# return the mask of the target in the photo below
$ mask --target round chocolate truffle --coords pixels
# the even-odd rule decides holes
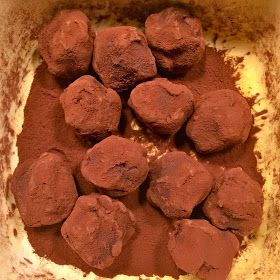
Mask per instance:
[[[135,219],[131,211],[126,208],[124,204],[107,196],[93,193],[89,195],[79,197],[72,212],[63,225],[61,229],[62,236],[73,250],[89,265],[98,269],[104,269],[112,264],[117,256],[121,253],[122,249],[125,244],[131,237],[134,233],[136,224]]]
[[[150,175],[150,186],[147,192],[148,200],[154,205],[160,208],[165,215],[170,218],[188,218],[191,214],[194,207],[205,199],[210,192],[214,183],[213,178],[203,165],[189,156],[185,152],[175,151],[166,154],[154,162],[151,168]]]
[[[110,136],[88,150],[81,165],[81,171],[86,180],[93,184],[98,190],[111,196],[123,196],[137,189],[145,180],[147,176],[149,168],[145,157],[146,153],[144,149],[141,145],[133,141],[117,136]]]
[[[85,14],[78,10],[64,10],[59,12],[45,28],[43,28],[39,36],[38,45],[39,50],[43,58],[47,63],[49,72],[58,77],[68,80],[72,80],[77,78],[87,72],[92,58],[93,46],[95,35],[91,27],[91,23]]]
[[[158,67],[164,71],[170,73],[180,73],[197,63],[202,59],[205,49],[205,41],[203,37],[200,21],[196,18],[191,18],[186,10],[175,8],[167,8],[159,13],[150,15],[147,19],[145,25],[145,31],[148,43],[156,60]]]
[[[248,139],[252,124],[252,117],[249,106],[245,98],[236,91],[224,89],[205,93],[201,99],[199,99],[195,105],[195,110],[187,125],[186,130],[187,135],[193,142],[198,152],[205,153],[217,152],[233,146],[237,144],[243,143]]]
[[[241,167],[226,170],[222,176],[218,180],[212,191],[202,207],[205,214],[210,220],[212,224],[221,229],[228,229],[239,235],[248,235],[254,231],[261,223],[263,209],[263,193],[259,184],[248,176]]]
[[[163,78],[157,78],[152,81],[146,82],[139,85],[132,91],[128,102],[129,106],[133,109],[139,120],[141,121],[155,133],[168,135],[176,133],[193,112],[193,97],[191,91],[186,86],[173,83]]]
[[[175,222],[175,230],[170,233],[168,248],[174,261],[178,268],[179,268],[185,272],[195,275],[201,279],[214,280],[225,280],[231,270],[233,259],[237,253],[239,248],[239,242],[233,233],[226,231],[222,231],[214,227],[207,220],[191,220],[186,219]]]
[[[96,37],[94,45],[93,66],[94,69],[106,87],[109,87],[119,91],[127,90],[133,88],[136,84],[153,77],[157,74],[155,59],[152,54],[151,51],[148,47],[147,42],[143,33],[139,31],[134,27],[124,26],[119,26],[105,29],[99,32]]]
[[[65,117],[65,121],[77,131],[80,135],[90,135],[99,138],[103,138],[117,131],[121,115],[121,100],[118,94],[114,90],[106,88],[93,77],[88,75],[81,77],[68,86],[60,96],[60,101],[64,110]]]
[[[74,179],[71,173],[71,170],[65,158],[57,152],[45,152],[37,159],[33,160],[29,160],[19,165],[15,170],[12,181],[12,191],[14,195],[18,209],[21,215],[22,219],[26,226],[31,227],[37,227],[56,224],[68,217],[78,197]]]

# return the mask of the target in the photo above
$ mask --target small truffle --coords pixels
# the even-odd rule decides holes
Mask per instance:
[[[229,148],[237,144],[243,143],[248,139],[252,124],[252,117],[249,106],[245,98],[236,91],[224,89],[206,93],[195,105],[195,110],[187,125],[186,130],[187,135],[193,142],[198,152],[205,153],[210,153],[224,150],[224,149]]]
[[[170,218],[188,218],[191,214],[194,207],[205,199],[210,192],[214,183],[213,178],[203,165],[189,156],[185,152],[177,151],[168,153],[154,162],[151,168],[150,175],[151,182],[147,194],[148,200],[154,205],[160,208],[165,215]]]
[[[80,135],[90,135],[99,138],[103,138],[117,131],[121,113],[121,100],[118,94],[114,90],[106,88],[93,77],[88,75],[81,77],[68,86],[65,91],[61,94],[60,99],[65,115],[65,121],[77,131]]]
[[[39,50],[42,56],[47,63],[49,72],[58,77],[68,80],[73,80],[86,73],[87,72],[92,58],[93,46],[95,35],[91,27],[91,23],[85,14],[78,10],[63,10],[56,15],[52,20],[41,32],[39,36],[38,45]]]
[[[263,209],[263,193],[259,184],[251,178],[239,167],[226,170],[216,183],[212,191],[202,207],[205,214],[210,220],[212,224],[221,229],[228,229],[239,235],[248,235],[254,231],[261,223]]]
[[[71,173],[71,169],[63,156],[55,152],[47,152],[42,154],[38,159],[33,160],[29,160],[19,165],[15,170],[12,181],[12,191],[15,197],[16,203],[22,218],[26,226],[31,227],[37,227],[56,224],[68,217],[78,197],[74,179]]]
[[[193,97],[191,91],[186,86],[173,83],[163,78],[157,78],[152,81],[146,82],[139,85],[132,91],[128,102],[129,106],[133,109],[139,120],[156,133],[166,135],[176,133],[193,112]]]
[[[94,147],[88,150],[81,165],[81,171],[86,180],[93,184],[93,186],[103,193],[116,197],[123,196],[137,189],[145,180],[147,176],[149,168],[145,156],[146,154],[144,149],[136,142],[117,136],[110,136],[94,146]]]
[[[226,280],[232,266],[233,259],[237,253],[239,248],[239,243],[235,235],[230,232],[217,229],[205,220],[190,220],[186,219],[175,222],[175,230],[170,233],[168,248],[177,267],[187,273],[193,274],[202,279],[209,280]]]
[[[157,73],[155,61],[150,49],[148,47],[146,39],[143,33],[139,31],[134,27],[123,26],[104,29],[97,34],[94,46],[93,67],[106,87],[109,87],[119,91],[127,90],[133,88],[138,83],[154,77]]]
[[[148,43],[156,60],[158,67],[168,73],[172,73],[174,74],[184,72],[190,67],[197,63],[202,59],[205,49],[205,41],[203,37],[200,21],[196,18],[191,18],[186,10],[175,8],[167,8],[159,13],[150,15],[147,19],[145,25],[145,31]]]
[[[63,225],[61,229],[62,236],[73,250],[89,265],[98,269],[104,269],[112,264],[117,256],[119,256],[123,247],[132,236],[135,231],[136,222],[134,217],[130,210],[127,209],[124,204],[107,196],[93,193],[89,195],[79,197],[72,212]]]

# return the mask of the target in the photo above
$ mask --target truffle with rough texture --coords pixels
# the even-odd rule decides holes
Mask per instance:
[[[252,124],[252,117],[249,106],[245,98],[241,96],[238,92],[233,90],[224,89],[222,90],[218,90],[206,93],[195,105],[195,110],[187,125],[186,130],[187,135],[193,142],[198,152],[205,153],[209,153],[221,151],[227,148],[229,148],[237,144],[243,143],[248,139]]]
[[[87,72],[91,61],[93,49],[93,45],[95,34],[92,29],[90,21],[84,13],[78,10],[62,10],[55,16],[47,26],[43,28],[39,35],[38,46],[40,52],[43,58],[47,63],[49,72],[58,77],[68,80],[73,80],[86,73]]]
[[[212,224],[221,229],[228,229],[239,235],[248,235],[254,231],[259,226],[261,222],[263,210],[263,193],[259,184],[248,176],[241,167],[226,170],[216,183],[216,184],[203,206],[203,210],[205,214],[210,220]]]
[[[80,135],[90,135],[99,138],[103,138],[117,131],[121,115],[121,108],[122,106],[120,97],[114,90],[106,88],[93,77],[88,75],[81,77],[68,86],[60,96],[60,101],[64,110],[65,117],[65,121],[77,131]]]
[[[135,113],[138,119],[144,123],[149,128],[156,133],[166,135],[176,133],[193,112],[193,96],[190,90],[184,85],[175,84],[164,78],[157,78],[152,81],[145,82],[137,86],[131,93],[128,103]]]
[[[101,192],[113,196],[123,196],[137,189],[145,180],[147,176],[149,168],[147,162],[145,149],[141,147],[141,145],[133,141],[117,136],[110,136],[88,150],[81,164],[81,171],[86,180],[91,183]]]
[[[214,227],[207,220],[191,220],[186,219],[175,222],[175,230],[171,232],[169,237],[168,248],[177,267],[187,273],[195,275],[201,279],[208,280],[226,280],[232,266],[233,259],[237,253],[239,248],[239,242],[233,233],[226,231],[222,231]]]
[[[136,225],[135,219],[131,211],[126,208],[124,204],[107,196],[93,193],[92,194],[79,197],[72,212],[62,226],[61,231],[63,237],[69,245],[88,265],[101,270],[106,268],[111,265],[116,257],[120,255],[123,247],[134,234]]]
[[[105,29],[99,32],[96,37],[94,46],[93,67],[106,87],[109,87],[119,91],[127,90],[133,88],[138,83],[154,77],[157,73],[155,61],[150,49],[148,47],[146,39],[143,33],[139,31],[134,27],[126,26],[120,26],[118,27],[113,27]]]
[[[211,175],[201,163],[193,159],[184,152],[178,151],[174,151],[166,154],[154,162],[151,168],[150,175],[150,186],[147,193],[148,200],[154,205],[160,208],[165,215],[170,218],[187,218],[191,215],[193,208],[204,200],[210,192],[214,183],[213,178]]]
[[[14,173],[12,181],[12,191],[14,195],[18,209],[21,215],[22,219],[26,226],[31,227],[37,227],[56,224],[62,221],[70,215],[78,196],[74,179],[72,175],[71,170],[63,155],[57,152],[44,152],[38,159],[32,160],[28,160],[17,167]]]
[[[159,13],[151,14],[147,19],[145,25],[145,31],[148,43],[156,60],[158,67],[162,69],[163,71],[174,74],[183,72],[201,60],[204,54],[205,48],[205,41],[203,37],[201,23],[197,18],[190,17],[187,11],[183,9],[173,8],[167,8]]]

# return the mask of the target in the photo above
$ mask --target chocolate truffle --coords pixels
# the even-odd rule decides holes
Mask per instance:
[[[150,175],[150,186],[147,193],[148,200],[154,205],[160,208],[165,215],[170,218],[188,218],[191,214],[194,207],[205,199],[210,192],[213,184],[214,184],[212,176],[201,163],[193,159],[184,152],[178,151],[174,151],[166,154],[154,162],[151,168]]]
[[[238,144],[243,143],[247,140],[252,126],[252,117],[249,106],[245,98],[236,91],[224,89],[205,93],[201,99],[199,99],[195,105],[195,110],[187,125],[186,130],[187,136],[194,142],[196,150],[202,153],[208,153],[220,151]]]
[[[86,180],[93,184],[98,190],[111,196],[123,196],[137,189],[145,180],[147,176],[149,168],[145,156],[146,154],[144,148],[139,144],[133,141],[117,136],[110,136],[88,150],[81,165],[81,171]]]
[[[191,18],[186,10],[175,8],[167,8],[159,13],[150,15],[147,19],[145,25],[145,31],[148,43],[156,60],[158,67],[162,69],[163,71],[174,74],[183,72],[190,67],[197,63],[202,59],[205,49],[205,43],[202,32],[202,28],[200,22],[197,18]]]
[[[212,191],[202,207],[205,214],[210,220],[212,224],[221,229],[228,229],[239,235],[248,235],[254,231],[260,224],[262,219],[263,197],[262,189],[258,183],[252,179],[244,172],[242,168],[239,167],[226,170],[222,176],[217,181]]]
[[[71,126],[80,134],[93,136],[97,138],[103,138],[109,135],[113,132],[117,131],[121,113],[121,100],[118,94],[114,90],[106,88],[93,77],[88,75],[81,77],[68,86],[65,91],[61,94],[60,99],[65,115],[65,121]]]
[[[58,77],[68,80],[72,80],[77,78],[87,72],[92,58],[93,46],[95,35],[91,27],[91,23],[85,14],[78,10],[63,10],[57,14],[47,26],[43,28],[39,36],[38,47],[43,58],[47,63],[49,72]]]
[[[155,133],[168,135],[176,133],[187,119],[193,113],[193,97],[191,91],[186,86],[173,83],[163,78],[157,78],[152,81],[146,82],[139,85],[132,91],[128,102],[129,106],[133,109],[139,120],[141,121]]]
[[[31,227],[37,227],[56,224],[68,217],[78,197],[74,179],[71,173],[71,170],[66,160],[62,154],[54,152],[45,152],[37,159],[33,160],[29,160],[19,165],[15,170],[12,181],[12,191],[15,197],[16,203],[22,218],[26,226]]]
[[[191,220],[186,219],[175,222],[175,230],[170,233],[168,248],[174,261],[178,268],[179,268],[185,272],[195,275],[201,279],[210,280],[225,280],[229,273],[232,265],[233,259],[237,253],[239,248],[239,243],[235,235],[227,231],[222,231],[214,227],[207,220]]]
[[[72,212],[63,225],[61,229],[62,236],[73,250],[89,265],[98,269],[104,269],[112,264],[117,256],[121,253],[122,249],[125,244],[131,237],[134,233],[136,224],[135,219],[131,211],[126,208],[124,204],[107,196],[93,193],[89,195],[79,197]]]
[[[105,29],[99,32],[96,37],[94,46],[93,67],[106,87],[112,88],[118,91],[121,91],[133,88],[136,84],[153,77],[157,74],[155,59],[148,47],[147,42],[143,33],[139,31],[134,27],[124,26],[119,26]]]

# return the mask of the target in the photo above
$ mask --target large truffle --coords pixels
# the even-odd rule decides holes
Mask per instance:
[[[136,223],[133,214],[120,202],[112,199],[104,195],[94,194],[79,197],[72,212],[63,225],[61,231],[63,237],[74,251],[89,265],[98,269],[103,269],[111,265],[116,257],[120,254],[123,247],[135,232],[135,227]]]
[[[205,43],[202,32],[202,28],[200,22],[197,18],[191,18],[185,10],[176,8],[167,8],[159,13],[150,15],[147,19],[145,25],[145,31],[148,43],[157,62],[157,65],[163,70],[170,73],[179,73],[183,72],[188,68],[199,62],[202,58],[205,50]]]
[[[91,61],[93,48],[93,43],[95,35],[91,27],[91,23],[85,14],[78,10],[63,10],[57,14],[47,26],[43,28],[39,36],[38,47],[41,54],[48,66],[49,72],[58,77],[68,80],[73,80],[86,73],[89,67]]]
[[[88,75],[81,77],[68,86],[65,91],[61,94],[60,99],[65,115],[65,121],[74,128],[80,134],[94,136],[98,138],[103,138],[109,135],[113,132],[117,131],[121,113],[121,100],[118,94],[114,90],[106,88],[93,77]]]
[[[110,136],[94,146],[94,147],[88,150],[81,165],[81,171],[86,180],[93,184],[98,190],[111,196],[123,196],[137,189],[145,180],[147,176],[149,168],[145,156],[146,154],[144,149],[137,143],[121,137],[115,136]]]
[[[197,150],[202,153],[209,153],[223,150],[237,144],[244,143],[248,138],[252,124],[252,117],[249,106],[245,98],[236,91],[224,89],[206,93],[195,105],[195,110],[187,125],[186,130],[187,135],[194,143]]]
[[[193,111],[193,97],[191,91],[186,86],[172,83],[166,79],[158,78],[152,81],[146,82],[139,85],[132,91],[128,102],[129,106],[133,109],[137,116],[137,118],[153,131],[159,134],[173,134],[177,132]]]
[[[175,230],[171,232],[168,244],[168,248],[177,267],[187,273],[193,274],[202,279],[209,280],[225,280],[230,271],[232,265],[233,259],[237,253],[239,248],[239,243],[235,235],[230,232],[217,229],[205,220],[188,220],[186,219],[175,222]]]
[[[45,152],[37,159],[33,160],[29,160],[19,165],[15,170],[12,181],[12,191],[15,197],[16,203],[22,218],[26,226],[33,227],[38,227],[48,225],[52,225],[60,222],[67,218],[73,208],[78,196],[74,180],[72,176],[70,167],[63,156],[55,152]]]
[[[122,26],[104,29],[97,34],[94,46],[93,67],[96,72],[99,76],[106,87],[109,87],[119,91],[126,90],[134,87],[136,84],[155,76],[157,72],[155,60],[147,44],[144,34],[136,29],[135,27]]]
[[[193,159],[184,152],[176,151],[168,153],[154,162],[151,168],[150,175],[151,182],[147,194],[148,200],[154,205],[160,208],[167,217],[174,218],[187,218],[191,215],[193,208],[204,200],[211,190],[212,186],[214,183],[211,175],[201,163]]]
[[[260,185],[252,179],[239,167],[226,170],[216,183],[216,184],[211,193],[205,202],[203,208],[205,214],[216,227],[223,229],[228,229],[240,235],[247,235],[253,232],[261,223],[263,202],[263,194]]]

